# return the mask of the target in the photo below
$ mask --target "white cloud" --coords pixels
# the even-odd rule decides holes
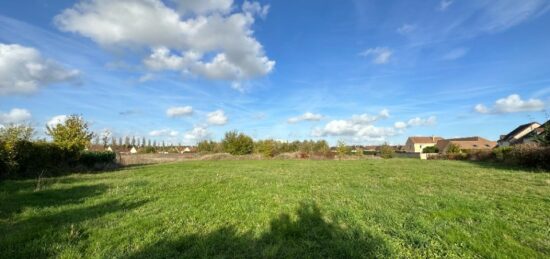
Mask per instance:
[[[404,129],[408,127],[408,124],[405,122],[399,121],[394,123],[394,128],[399,129]]]
[[[490,32],[495,32],[502,31],[541,15],[550,10],[550,1],[544,0],[524,0],[520,1],[514,0],[502,0],[498,1],[488,0],[476,2],[481,9],[481,12],[477,18],[480,24],[479,29]]]
[[[228,119],[223,110],[217,110],[207,114],[207,120],[208,124],[215,125],[223,125],[227,123]]]
[[[438,9],[442,11],[445,11],[446,10],[453,4],[454,0],[444,0],[440,1]]]
[[[264,19],[267,15],[269,11],[270,6],[268,5],[261,6],[258,2],[254,2],[244,1],[242,7],[243,12],[253,14],[255,14]]]
[[[541,111],[545,108],[545,104],[542,100],[536,99],[522,100],[520,96],[516,94],[512,94],[505,98],[498,99],[493,106],[489,108],[482,104],[479,104],[474,107],[474,110],[479,113],[493,113],[497,114],[506,113],[522,112],[537,111]]]
[[[436,124],[437,123],[437,119],[435,116],[431,116],[426,118],[417,117],[409,119],[407,122],[399,121],[394,123],[394,128],[402,130],[403,129],[416,126],[431,126]]]
[[[402,26],[397,29],[397,31],[399,34],[406,35],[412,33],[416,28],[416,26],[415,25],[407,24],[403,24]]]
[[[29,94],[37,91],[39,87],[50,84],[68,81],[76,78],[80,73],[76,70],[68,70],[54,61],[43,58],[38,50],[31,48],[15,44],[0,44],[0,95],[19,94]]]
[[[322,119],[324,117],[320,114],[316,114],[309,112],[307,112],[299,116],[289,118],[287,122],[290,123],[295,123],[303,121],[318,121]]]
[[[24,109],[17,108],[13,108],[13,109],[6,113],[0,112],[0,123],[8,124],[13,123],[15,124],[27,121],[31,118],[31,114],[28,110]]]
[[[47,126],[51,128],[52,128],[59,124],[62,124],[67,120],[68,116],[66,115],[58,115],[53,117],[47,122]]]
[[[413,118],[408,121],[407,124],[411,126],[428,126],[435,125],[437,121],[436,117],[435,116],[431,116],[427,118],[423,118],[417,117]]]
[[[389,114],[388,110],[384,109],[377,115],[362,114],[358,115],[353,115],[350,119],[344,120],[333,120],[329,122],[322,128],[317,128],[312,131],[312,135],[315,137],[337,136],[344,137],[348,137],[356,141],[381,141],[390,136],[396,135],[397,131],[391,127],[378,127],[373,125],[373,123],[381,119],[389,118]]]
[[[159,130],[154,130],[149,132],[149,135],[155,137],[174,137],[179,135],[179,132],[174,130],[168,129],[163,129]]]
[[[469,50],[466,48],[460,47],[462,48],[457,48],[452,50],[444,55],[443,58],[445,60],[453,60],[458,59],[466,55]]]
[[[184,141],[187,143],[197,142],[202,140],[209,139],[211,135],[211,134],[206,127],[197,126],[192,129],[193,130],[187,131],[184,135]]]
[[[264,54],[263,47],[253,36],[252,26],[256,16],[266,15],[268,8],[255,2],[244,2],[241,13],[232,9],[232,1],[178,1],[180,14],[159,0],[92,0],[83,1],[64,11],[55,18],[55,23],[61,30],[78,33],[95,41],[104,47],[119,47],[134,46],[151,48],[152,52],[143,62],[150,70],[173,70],[214,80],[241,81],[263,76],[271,72],[275,63]]]
[[[234,0],[173,0],[177,4],[179,12],[184,15],[187,14],[208,14],[214,12],[228,13],[231,9]]]
[[[371,48],[364,51],[360,53],[360,56],[369,57],[373,57],[373,58],[372,62],[376,64],[385,64],[389,62],[391,57],[393,53],[389,48],[385,47],[377,47],[375,48]]]
[[[171,107],[166,110],[166,115],[169,117],[180,117],[192,115],[193,111],[193,108],[190,106],[181,106],[177,107]]]

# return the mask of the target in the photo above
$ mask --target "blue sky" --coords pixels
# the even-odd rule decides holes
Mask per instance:
[[[519,124],[546,119],[545,111],[550,103],[550,2],[544,0],[382,1],[323,1],[139,0],[33,1],[0,1],[0,124],[29,122],[42,137],[46,123],[60,122],[67,114],[82,114],[96,133],[108,129],[117,137],[136,136],[176,143],[192,144],[201,139],[220,139],[225,131],[236,129],[257,138],[294,139],[326,139],[333,143],[340,139],[352,144],[403,143],[410,135],[435,135],[444,137],[481,136],[494,140]]]

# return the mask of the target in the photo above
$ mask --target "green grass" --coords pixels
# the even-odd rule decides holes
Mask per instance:
[[[0,258],[79,257],[127,258],[176,257],[285,257],[289,258],[348,257],[435,257],[550,258],[550,174],[495,167],[491,165],[452,161],[425,161],[409,159],[338,161],[199,161],[129,168],[124,170],[99,174],[73,175],[45,180],[37,191],[36,180],[0,182]]]

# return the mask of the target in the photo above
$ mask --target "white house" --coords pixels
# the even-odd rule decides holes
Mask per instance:
[[[425,147],[434,146],[435,146],[438,140],[442,140],[442,138],[433,136],[429,137],[414,136],[408,138],[404,148],[405,151],[411,153],[422,153],[422,151]]]

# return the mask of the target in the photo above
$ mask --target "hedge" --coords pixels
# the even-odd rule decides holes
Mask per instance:
[[[461,153],[451,154],[441,154],[437,156],[432,156],[428,159],[464,160],[477,161],[483,161],[494,162],[525,167],[546,170],[550,170],[550,147],[540,147],[528,145],[518,145],[510,147],[501,147],[490,150],[465,150]]]
[[[40,142],[18,141],[9,147],[4,143],[0,143],[0,179],[35,178],[41,176],[57,176],[69,172],[98,169],[97,165],[106,166],[115,162],[116,155],[111,152],[82,152],[75,150],[70,150],[62,148],[52,143]]]
[[[80,164],[90,168],[93,168],[98,165],[102,165],[111,163],[115,162],[116,158],[116,154],[113,152],[95,152],[85,151],[80,154],[79,164],[80,162]]]

